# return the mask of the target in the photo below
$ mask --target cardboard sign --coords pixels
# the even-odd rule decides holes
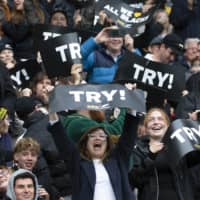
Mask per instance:
[[[29,61],[21,62],[17,63],[15,67],[14,68],[9,70],[10,76],[11,80],[12,78],[13,83],[16,88],[22,88],[29,87],[30,82],[35,75],[39,72],[43,70],[42,69],[39,63],[38,64],[36,60],[27,60]]]
[[[196,121],[184,119],[179,119],[174,121],[168,129],[163,139],[163,141],[166,147],[166,155],[170,162],[169,163],[173,166],[171,167],[175,167],[178,165],[181,160],[187,156],[187,159],[193,158],[194,159],[198,159],[200,163],[200,156],[199,156],[195,158],[192,154],[197,152],[197,150],[200,154],[200,124]]]
[[[40,49],[41,43],[49,39],[55,38],[63,35],[64,34],[68,33],[77,32],[78,34],[79,40],[81,43],[93,35],[95,33],[90,30],[73,29],[68,27],[57,26],[48,24],[36,24],[35,26],[34,24],[33,31],[34,47],[36,50]]]
[[[79,42],[77,33],[69,33],[62,35],[62,36],[51,39],[46,40],[45,42],[41,44],[40,50],[45,69],[47,73],[50,78],[59,76],[63,76],[65,77],[70,75],[71,67],[74,63],[79,64],[83,62],[81,61],[82,57],[80,51],[80,44]]]
[[[136,26],[137,27],[141,26],[148,23],[152,18],[153,15],[155,11],[159,6],[159,4],[157,4],[146,12],[144,13],[136,11],[136,9],[127,4],[122,1],[118,0],[103,0],[96,3],[95,13],[96,12],[95,16],[95,20],[94,24],[96,23],[99,17],[98,15],[100,10],[104,10],[105,13],[120,27],[122,28],[125,33],[130,33],[133,35],[138,35]]]
[[[180,98],[182,90],[184,89],[185,77],[184,71],[183,71],[179,68],[156,62],[151,61],[130,52],[126,52],[122,59],[121,59],[119,63],[119,67],[116,73],[114,80],[118,82],[125,82],[129,81],[138,83],[138,87],[145,90],[150,91],[151,91],[153,87],[155,90],[162,91],[166,93],[171,95],[167,95],[167,98],[171,100],[176,100],[176,101]]]
[[[145,103],[144,98],[139,91],[135,90],[134,91],[128,90],[125,86],[118,84],[102,84],[98,85],[84,84],[82,85],[71,85],[73,86],[60,85],[56,87],[50,96],[50,102],[49,106],[50,112],[55,112],[62,111],[67,109],[76,110],[80,110],[84,109],[91,110],[100,110],[111,109],[115,107],[121,107],[132,108],[140,112],[145,112]]]

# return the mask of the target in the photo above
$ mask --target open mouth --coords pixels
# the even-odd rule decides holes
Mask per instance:
[[[97,150],[101,148],[103,146],[100,144],[95,144],[94,143],[93,148]]]

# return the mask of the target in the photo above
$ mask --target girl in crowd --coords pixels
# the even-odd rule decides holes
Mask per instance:
[[[125,121],[123,132],[115,148],[113,150],[111,139],[104,127],[98,126],[93,127],[85,132],[80,139],[78,145],[78,150],[68,137],[59,121],[59,119],[56,113],[51,113],[49,116],[51,126],[49,128],[54,138],[56,144],[63,158],[70,157],[71,161],[71,171],[73,183],[73,187],[72,200],[79,200],[83,199],[92,200],[97,200],[103,197],[104,200],[133,200],[134,196],[131,190],[128,180],[129,158],[134,142],[137,129],[137,124],[138,120],[131,115],[127,114]]]
[[[188,179],[186,167],[185,163],[175,169],[170,168],[169,164],[165,156],[164,151],[164,145],[162,142],[162,140],[170,123],[169,119],[167,115],[162,109],[158,108],[153,108],[148,111],[145,117],[144,122],[146,132],[149,136],[149,141],[144,143],[140,141],[136,143],[133,153],[133,167],[129,175],[131,186],[138,189],[138,200],[145,200],[149,199],[154,200],[192,200],[193,198],[190,185]]]

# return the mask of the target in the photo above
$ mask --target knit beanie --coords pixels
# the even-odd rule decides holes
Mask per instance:
[[[104,125],[97,122],[96,121],[82,115],[78,114],[72,114],[65,118],[62,122],[65,128],[68,135],[75,143],[79,142],[80,138],[86,133],[90,130],[94,128],[98,128],[99,127],[105,129]]]
[[[7,110],[6,108],[2,107],[0,107],[0,121],[5,119],[6,116],[8,111]]]

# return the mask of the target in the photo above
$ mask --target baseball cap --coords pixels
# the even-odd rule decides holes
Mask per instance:
[[[179,55],[183,53],[184,51],[184,45],[182,39],[177,35],[173,33],[166,35],[163,39],[162,43],[166,45],[168,47],[172,49],[172,50],[175,54],[179,54]]]
[[[13,49],[11,45],[9,44],[2,44],[0,47],[0,52],[7,49],[10,50],[14,51],[13,50]]]

